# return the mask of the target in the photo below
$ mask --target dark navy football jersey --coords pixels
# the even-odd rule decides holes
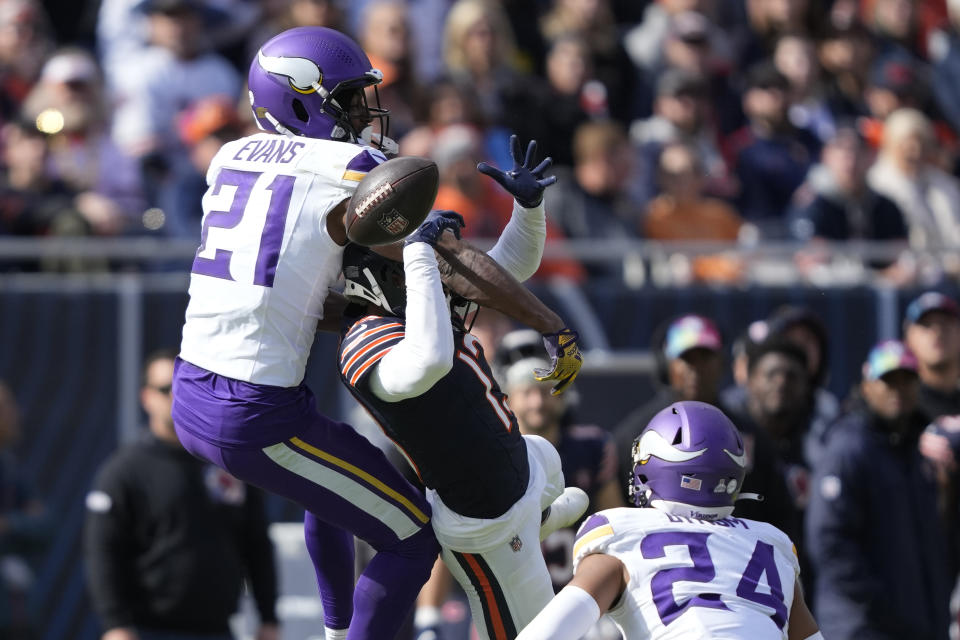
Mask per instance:
[[[529,475],[526,447],[513,414],[506,406],[505,397],[494,379],[479,343],[471,334],[454,329],[455,350],[452,370],[422,395],[396,402],[386,402],[376,397],[370,387],[370,371],[404,337],[404,320],[396,317],[367,316],[356,321],[341,335],[338,357],[341,379],[357,399],[405,454],[426,486],[436,490],[446,506],[464,517],[495,518],[506,512],[526,491]]]

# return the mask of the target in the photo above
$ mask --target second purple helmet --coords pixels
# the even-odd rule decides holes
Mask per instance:
[[[678,515],[710,520],[722,518],[731,514],[742,485],[746,470],[744,445],[738,430],[721,410],[705,402],[683,401],[672,404],[655,415],[633,443],[632,451],[633,469],[630,494],[635,504],[642,507],[650,506]]]
[[[350,119],[350,102],[356,91],[363,97],[363,107],[366,111],[360,119],[368,122],[373,116],[381,119],[381,134],[387,135],[387,111],[379,108],[379,96],[376,107],[367,106],[363,90],[382,82],[382,72],[373,68],[367,56],[357,43],[347,36],[335,30],[323,27],[301,27],[284,31],[263,44],[251,64],[248,79],[250,101],[258,126],[265,131],[298,135],[314,138],[356,142],[362,137]]]

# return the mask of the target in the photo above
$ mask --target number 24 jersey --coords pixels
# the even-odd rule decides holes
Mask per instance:
[[[601,553],[615,557],[623,563],[629,574],[629,581],[623,595],[608,612],[627,638],[639,640],[696,639],[761,640],[786,638],[787,623],[799,569],[795,549],[786,534],[766,523],[731,517],[712,522],[672,515],[653,508],[618,508],[600,512],[587,519],[578,531],[573,553],[575,569],[586,555]]]

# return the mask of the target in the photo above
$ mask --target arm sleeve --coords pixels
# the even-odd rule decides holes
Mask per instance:
[[[562,589],[520,633],[516,640],[580,640],[600,618],[601,613],[598,605],[591,594],[577,586],[569,585]]]
[[[403,249],[406,286],[405,335],[375,367],[370,378],[371,391],[381,400],[395,402],[423,394],[451,370],[454,352],[453,331],[433,248],[425,243],[412,243]]]
[[[108,463],[97,479],[92,490],[86,497],[86,510],[83,543],[88,589],[95,610],[106,630],[133,624],[136,593],[136,580],[132,573],[136,566],[131,537],[137,517],[125,495],[121,478],[122,467]]]
[[[527,280],[538,270],[542,258],[547,232],[544,205],[529,209],[523,208],[515,201],[511,218],[494,247],[487,253],[520,282]]]
[[[278,590],[274,548],[269,536],[262,493],[253,487],[246,485],[247,498],[244,505],[244,525],[242,529],[242,553],[250,588],[257,607],[261,623],[277,623],[276,606]]]

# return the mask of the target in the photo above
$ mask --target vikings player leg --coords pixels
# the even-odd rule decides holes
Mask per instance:
[[[630,493],[638,509],[620,508],[601,511],[587,519],[578,532],[574,548],[575,577],[518,636],[518,640],[576,640],[604,613],[608,613],[626,638],[633,640],[697,638],[715,634],[732,639],[823,640],[799,587],[799,564],[790,538],[771,525],[731,516],[745,473],[744,446],[736,428],[720,410],[706,403],[686,401],[673,404],[656,415],[633,443],[634,467]]]
[[[337,281],[346,237],[342,219],[346,203],[365,173],[386,159],[381,149],[365,144],[373,117],[387,118],[384,110],[367,106],[364,89],[377,86],[382,77],[355,42],[334,30],[310,27],[285,31],[264,44],[250,66],[250,98],[257,123],[264,132],[225,144],[209,167],[200,246],[193,263],[180,357],[176,366],[173,413],[178,435],[187,450],[226,469],[239,478],[296,501],[306,510],[305,532],[323,600],[327,638],[393,638],[431,569],[439,548],[429,525],[430,508],[421,493],[401,477],[379,450],[349,427],[321,415],[303,380],[305,365],[330,287]],[[368,541],[378,552],[354,587],[353,535]],[[378,147],[391,146],[384,136]]]

